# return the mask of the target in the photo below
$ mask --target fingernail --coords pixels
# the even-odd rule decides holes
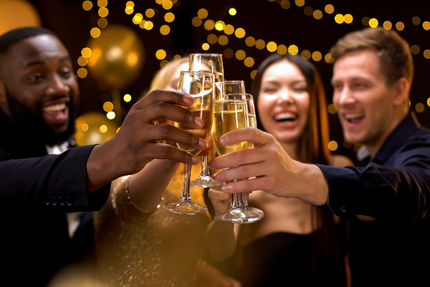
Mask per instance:
[[[204,126],[204,123],[202,119],[196,117],[194,120],[195,124],[199,127],[200,127],[200,128]]]
[[[193,104],[194,100],[192,96],[188,95],[184,95],[183,98],[183,100],[185,103],[190,105]]]
[[[199,163],[200,159],[198,156],[192,156],[192,164],[196,164]]]
[[[223,186],[222,187],[222,191],[224,192],[228,192],[226,193],[231,192],[232,188],[230,185],[225,185]]]
[[[202,148],[206,148],[207,144],[205,140],[201,139],[199,139],[199,146]]]
[[[228,138],[228,136],[222,136],[220,139],[220,143],[223,145],[227,142]]]

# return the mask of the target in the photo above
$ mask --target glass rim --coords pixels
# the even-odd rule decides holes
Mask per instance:
[[[193,70],[189,71],[190,70],[186,71],[180,71],[180,74],[198,74],[209,75],[211,76],[215,74],[213,73],[201,70]]]
[[[210,56],[214,55],[215,56],[221,56],[222,58],[222,53],[191,53],[190,52],[189,57],[191,57],[191,55],[202,55],[206,56],[210,55]]]

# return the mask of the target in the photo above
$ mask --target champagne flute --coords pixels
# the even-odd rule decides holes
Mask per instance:
[[[206,71],[215,74],[215,82],[222,82],[224,79],[224,74],[223,61],[222,54],[208,53],[193,53],[189,55],[189,71]],[[224,184],[219,182],[212,178],[208,166],[208,156],[202,156],[202,164],[201,173],[199,177],[191,182],[191,186],[198,186],[206,188],[209,187],[220,186]],[[216,95],[219,91],[215,90]]]
[[[242,142],[227,146],[224,146],[220,144],[219,140],[222,135],[228,132],[245,127],[249,127],[249,120],[246,96],[244,93],[230,93],[224,95],[223,99],[214,101],[214,126],[212,131],[212,135],[218,155],[222,155],[241,150],[247,149],[250,147],[248,142]],[[248,197],[249,193],[234,193],[232,196],[231,209],[225,214],[215,216],[214,220],[233,222],[231,223],[245,224],[252,223],[260,220],[264,217],[264,213],[262,210],[248,206]],[[238,178],[235,182],[240,180]]]
[[[193,129],[185,125],[174,122],[175,126],[188,131],[207,141],[211,131],[213,120],[213,113],[212,108],[215,86],[215,79],[213,73],[205,73],[201,71],[181,71],[177,90],[190,95],[194,98],[194,102],[192,106],[185,107],[190,111],[201,118],[204,122],[204,126],[200,129]],[[191,199],[190,188],[190,178],[192,165],[185,164],[185,175],[182,195],[179,202],[174,202],[163,204],[164,209],[174,213],[193,215],[207,212],[207,208],[201,205],[193,203]],[[187,152],[193,155],[198,155],[201,150],[187,145],[177,144],[178,148]]]

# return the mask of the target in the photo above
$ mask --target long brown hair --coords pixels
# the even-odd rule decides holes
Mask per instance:
[[[281,61],[287,61],[297,66],[305,78],[310,99],[310,104],[307,124],[299,140],[296,151],[300,161],[309,163],[330,164],[330,153],[327,147],[329,140],[329,129],[328,118],[326,110],[326,101],[323,83],[317,69],[308,61],[300,57],[287,54],[281,55],[276,53],[266,58],[259,66],[256,74],[251,86],[251,93],[254,97],[256,104],[258,101],[262,79],[265,72],[270,66]],[[323,264],[329,257],[337,257],[337,259],[342,260],[340,250],[335,233],[334,215],[312,205],[312,218],[313,232],[311,237],[312,245],[312,267],[314,271],[319,264]],[[258,128],[265,130],[258,119]],[[258,103],[257,105],[257,119],[258,117]]]

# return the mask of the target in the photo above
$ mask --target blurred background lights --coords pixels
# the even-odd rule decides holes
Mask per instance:
[[[422,24],[424,29],[428,31],[429,29],[430,31],[430,22],[428,21],[424,21],[426,22],[422,22],[424,23]]]
[[[321,10],[315,10],[313,13],[313,17],[318,20],[320,20],[323,16],[323,14]]]
[[[304,6],[305,2],[305,0],[295,0],[295,4],[299,7],[300,7]]]
[[[90,34],[92,38],[98,38],[101,34],[101,30],[99,28],[95,27],[90,30]]]
[[[205,19],[208,15],[208,11],[206,9],[202,8],[198,10],[197,15],[200,19]]]
[[[255,38],[251,36],[248,36],[245,40],[245,44],[250,47],[254,46],[256,41],[255,42]]]
[[[369,24],[370,18],[368,17],[363,17],[362,20],[362,24],[367,27],[369,26]]]
[[[224,29],[225,25],[226,24],[222,21],[217,21],[215,24],[215,29],[219,31],[222,31]]]
[[[168,25],[164,25],[160,27],[160,33],[163,35],[168,35],[170,32],[170,27]]]
[[[84,124],[81,124],[80,128],[83,132],[88,131],[89,127],[87,123],[82,123]]]
[[[313,15],[313,8],[309,6],[305,7],[303,11],[306,16],[310,16]]]
[[[166,1],[163,1],[162,6],[165,10],[170,10],[173,6],[173,5],[172,1],[168,0],[164,0]]]
[[[77,61],[79,66],[83,67],[87,65],[88,63],[88,59],[82,56],[80,56]]]
[[[101,133],[106,133],[108,130],[107,126],[105,125],[101,125],[99,129]]]
[[[236,59],[241,60],[245,59],[246,55],[245,51],[241,50],[238,50],[235,54]]]
[[[111,120],[115,119],[116,115],[114,111],[111,111],[107,113],[106,116],[109,120]]]
[[[400,31],[404,30],[405,26],[403,22],[397,22],[396,24],[396,28],[399,32]]]
[[[329,106],[328,104],[327,111],[331,114],[335,114],[337,111],[337,109],[335,105],[334,104],[330,104]]]
[[[412,18],[412,22],[414,25],[418,25],[422,22],[421,21],[420,17],[415,16],[415,17]]]
[[[416,112],[420,113],[424,111],[424,105],[421,103],[417,103],[415,106],[415,108]]]
[[[373,28],[379,27],[378,26],[378,20],[375,18],[373,18],[369,20],[369,26]]]
[[[297,46],[295,45],[291,45],[288,47],[288,51],[291,55],[295,55],[298,54],[299,50]]]
[[[392,23],[389,21],[385,21],[383,24],[384,29],[389,30],[393,29],[392,28]]]
[[[285,45],[281,44],[282,45],[278,45],[277,52],[282,55],[285,55],[288,51],[287,47]]]
[[[149,10],[148,8],[145,12],[145,16],[149,18],[151,18],[155,16],[155,10],[151,8]]]
[[[133,13],[134,12],[134,8],[131,6],[126,6],[125,11],[125,13],[129,15]]]
[[[317,62],[321,60],[322,58],[322,54],[318,51],[316,51],[312,53],[312,59]]]
[[[331,151],[336,151],[338,149],[338,145],[336,141],[333,140],[329,142],[328,145],[328,149]]]
[[[235,36],[240,39],[241,38],[245,37],[246,33],[244,29],[242,28],[237,28],[235,31]]]
[[[86,11],[88,11],[92,9],[93,8],[93,4],[92,2],[87,0],[88,1],[84,1],[82,5],[83,9]]]
[[[430,50],[428,49],[427,49],[423,52],[423,56],[427,59],[430,59]]]
[[[202,45],[202,49],[205,51],[209,50],[210,46],[208,43],[203,43]]]
[[[218,39],[218,43],[223,46],[227,45],[228,43],[228,37],[224,35],[221,35]]]
[[[207,41],[211,44],[215,44],[218,40],[218,39],[217,35],[213,34],[209,34],[207,37]]]
[[[228,48],[224,50],[223,54],[225,58],[230,59],[234,57],[234,51],[230,48]]]
[[[353,21],[353,16],[351,14],[348,14],[344,15],[344,22],[347,24],[351,24]]]
[[[98,0],[97,3],[98,6],[101,7],[106,7],[108,3],[108,1],[106,0]]]
[[[165,14],[164,18],[167,23],[170,23],[174,21],[175,19],[175,15],[173,13],[169,12]]]
[[[81,69],[80,67],[77,71],[77,76],[80,78],[85,78],[88,74],[88,72],[86,68],[81,67]]]
[[[89,58],[92,54],[92,50],[88,47],[86,47],[81,50],[81,55],[86,58]]]
[[[413,45],[412,44],[411,49],[412,54],[416,54],[415,55],[419,54],[420,50],[420,47],[417,45]]]
[[[105,18],[99,18],[97,22],[98,27],[103,28],[105,28],[108,24],[108,20]]]
[[[249,68],[254,66],[255,62],[255,60],[251,57],[246,57],[244,61],[245,66]]]
[[[165,59],[167,54],[166,55],[166,51],[162,49],[159,49],[156,53],[156,58],[159,60]]]
[[[132,98],[130,94],[125,94],[123,97],[124,102],[131,102]]]
[[[108,101],[103,104],[103,109],[105,112],[109,112],[113,110],[114,108],[114,106],[112,102]]]
[[[143,15],[140,13],[136,13],[133,18],[132,21],[135,25],[136,23],[136,25],[141,23],[143,19]]]
[[[215,22],[212,20],[206,20],[204,24],[204,28],[209,31],[214,29],[215,25]]]
[[[306,60],[309,60],[311,57],[311,52],[307,50],[303,50],[301,53],[301,57]]]
[[[103,18],[108,16],[109,12],[109,10],[107,8],[103,7],[99,9],[98,14],[99,16]]]
[[[427,104],[430,108],[430,98],[428,98],[427,100]]]
[[[202,19],[198,17],[194,17],[192,20],[192,25],[196,27],[198,27],[202,25]]]
[[[333,63],[333,59],[331,55],[331,53],[327,53],[324,57],[324,60],[328,63]]]
[[[331,14],[334,13],[334,6],[330,4],[326,5],[324,9],[327,14]]]
[[[275,42],[271,41],[272,42],[268,42],[267,45],[267,50],[270,52],[275,52],[277,49],[277,44]]]
[[[237,10],[234,8],[230,8],[228,12],[229,12],[229,15],[234,16],[237,14]]]
[[[228,26],[227,24],[224,28],[224,33],[228,35],[230,35],[234,33],[234,29],[235,30],[233,25],[228,24]]]
[[[264,40],[260,39],[258,39],[255,43],[255,47],[260,50],[264,49],[266,45]]]
[[[341,14],[336,14],[335,18],[334,19],[336,23],[341,24],[344,22],[344,16]]]

